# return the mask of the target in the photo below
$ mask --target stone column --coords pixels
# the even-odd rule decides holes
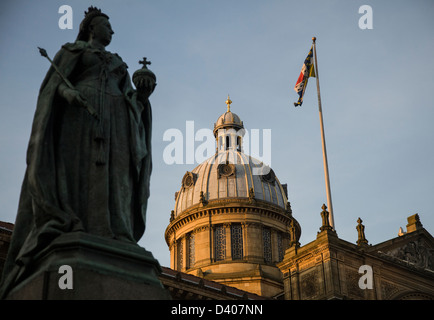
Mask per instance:
[[[244,259],[248,256],[249,252],[248,253],[247,238],[247,226],[245,222],[241,223],[243,239],[243,259]]]
[[[212,256],[210,255],[212,254],[210,249],[212,245],[210,234],[211,230],[208,225],[203,227],[197,228],[195,233],[196,237],[195,242],[195,253],[196,257],[195,258],[196,262],[195,263],[195,267],[199,267],[211,263]]]
[[[271,228],[271,241],[272,259],[273,263],[279,262],[278,261],[279,256],[278,247],[278,241],[277,236],[278,238],[277,231]]]
[[[176,266],[175,265],[176,261],[175,260],[175,249],[176,251],[175,239],[173,238],[170,243],[169,249],[170,253],[170,262],[171,260],[170,267],[171,269],[175,270]]]
[[[182,251],[183,257],[182,256],[183,262],[182,269],[181,271],[185,272],[185,271],[188,267],[188,245],[187,236],[185,233],[182,237],[182,247],[183,247]]]
[[[256,223],[252,223],[246,222],[246,234],[247,234],[245,246],[247,252],[246,257],[250,262],[257,263],[263,263],[263,252],[262,233],[262,229],[260,224]]]

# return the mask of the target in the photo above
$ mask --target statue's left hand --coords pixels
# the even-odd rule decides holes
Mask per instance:
[[[142,78],[137,79],[135,83],[136,88],[139,95],[147,98],[151,95],[155,88],[156,84],[155,80],[150,77],[140,77]]]

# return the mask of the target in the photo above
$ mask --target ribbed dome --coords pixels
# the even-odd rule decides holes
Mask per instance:
[[[238,115],[230,111],[227,111],[219,117],[216,123],[215,122],[214,131],[215,131],[221,128],[232,128],[239,129],[243,128],[243,123]]]
[[[215,200],[219,200],[231,198],[243,198],[248,199],[252,197],[256,200],[264,201],[270,204],[286,209],[287,202],[286,191],[275,175],[272,169],[266,170],[264,175],[259,174],[259,161],[239,151],[231,150],[228,150],[217,153],[191,171],[186,173],[182,180],[182,186],[176,196],[176,201],[174,213],[175,217],[181,214],[187,209],[201,203],[201,192],[203,192],[203,199],[210,203]]]
[[[227,103],[227,112],[220,116],[214,126],[214,135],[216,139],[216,153],[191,171],[187,171],[182,179],[181,187],[175,196],[175,206],[171,213],[169,224],[164,235],[170,251],[171,268],[184,272],[229,285],[269,297],[282,293],[282,274],[277,265],[283,258],[287,247],[297,245],[301,232],[299,224],[293,217],[287,197],[287,187],[279,182],[272,169],[243,152],[245,131],[243,123],[237,115],[230,111],[231,100],[228,95]]]

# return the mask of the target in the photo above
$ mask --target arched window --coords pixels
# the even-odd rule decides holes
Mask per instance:
[[[279,255],[278,260],[279,262],[283,260],[285,251],[283,247],[283,239],[282,233],[279,232],[277,235],[277,239],[278,255]]]
[[[272,262],[272,255],[271,236],[271,229],[269,228],[263,228],[263,246],[264,258],[265,262]]]
[[[215,227],[214,232],[214,241],[215,257],[215,261],[220,261],[225,259],[226,253],[226,233],[225,229],[223,225],[219,225]]]
[[[187,240],[188,256],[188,268],[192,268],[194,266],[195,260],[195,236],[193,233],[189,233],[187,236]]]
[[[230,137],[228,136],[226,136],[226,146],[225,150],[229,150],[230,146]]]
[[[177,264],[176,269],[179,271],[181,271],[183,267],[183,246],[182,239],[178,239],[176,243],[176,251],[177,255],[176,260],[177,258]]]
[[[242,228],[241,224],[232,224],[231,227],[231,249],[232,259],[235,260],[239,260],[243,259],[243,237]]]

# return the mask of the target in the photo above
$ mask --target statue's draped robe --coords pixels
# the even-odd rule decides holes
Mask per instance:
[[[8,290],[26,277],[31,269],[33,257],[57,237],[65,233],[81,231],[104,237],[137,243],[144,233],[150,174],[152,169],[151,156],[151,109],[148,100],[141,102],[132,86],[126,65],[118,55],[92,48],[85,42],[77,41],[72,44],[65,44],[53,60],[60,70],[98,113],[99,119],[93,118],[85,108],[68,104],[58,93],[58,87],[64,81],[51,66],[41,86],[27,153],[27,168],[23,182],[15,226],[4,271],[0,296],[7,294]]]

